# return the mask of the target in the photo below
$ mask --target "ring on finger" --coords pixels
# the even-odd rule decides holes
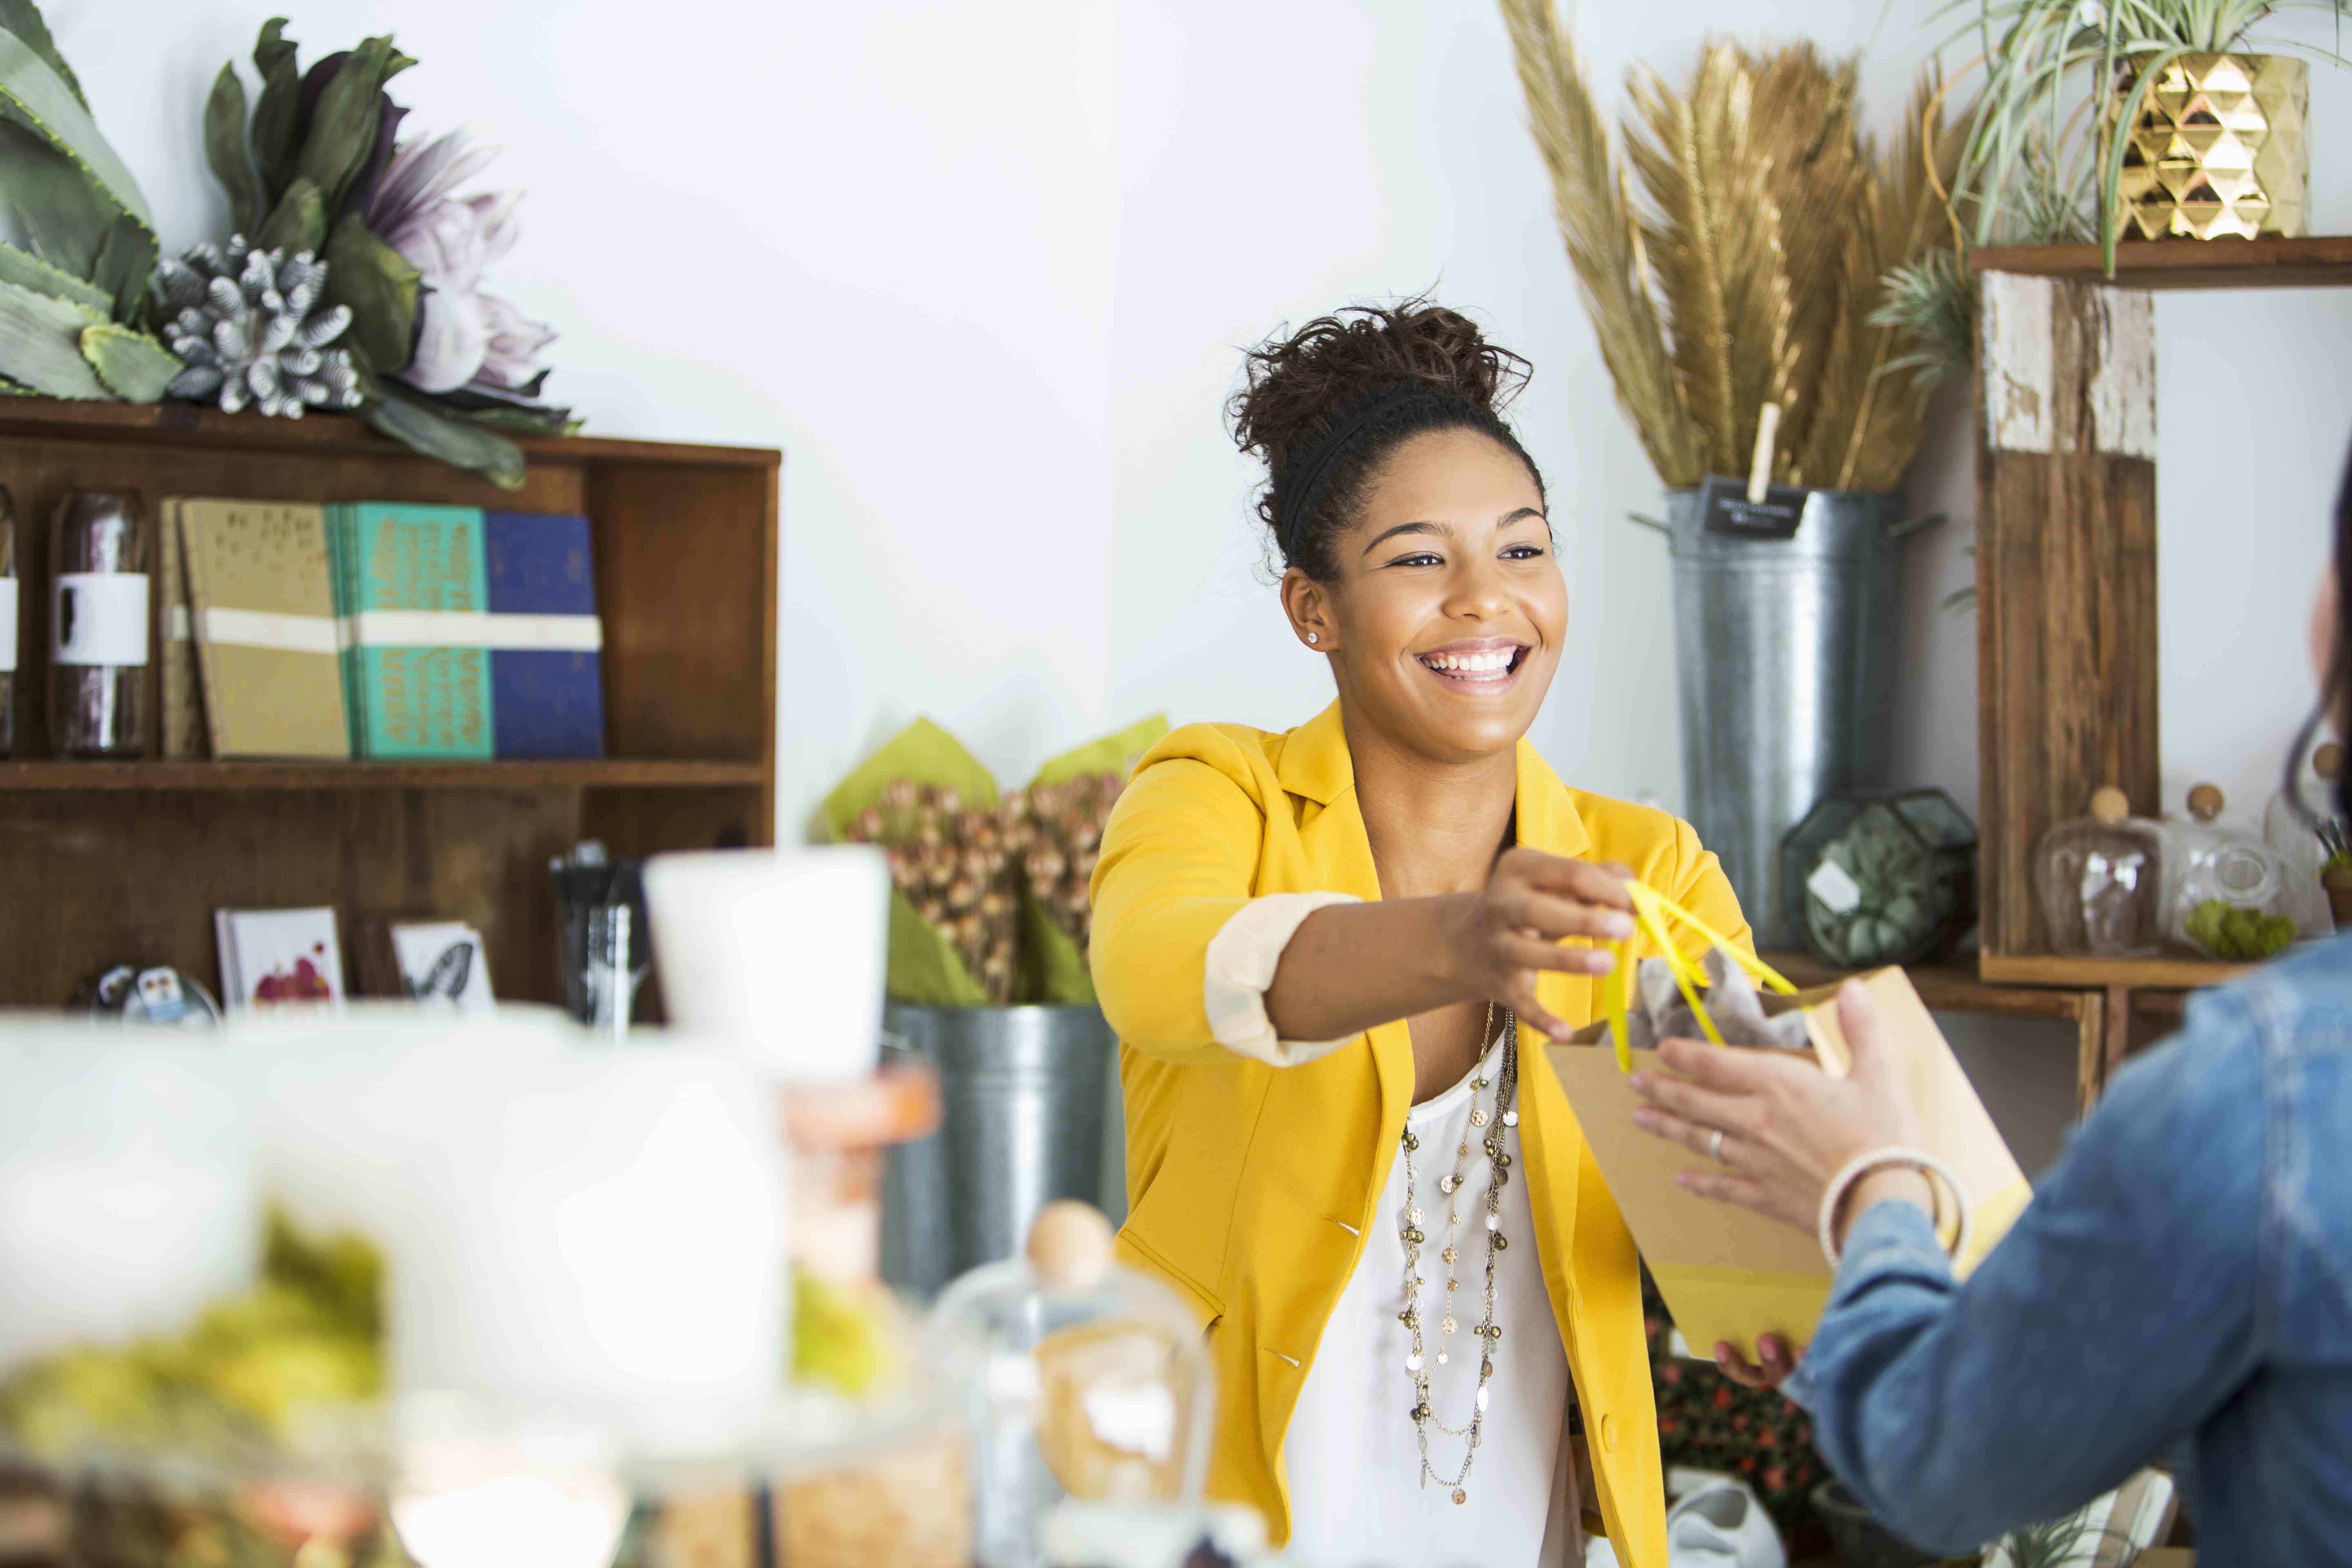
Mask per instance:
[[[1723,1163],[1725,1132],[1723,1129],[1718,1128],[1712,1131],[1708,1141],[1707,1154],[1711,1161],[1719,1164]]]

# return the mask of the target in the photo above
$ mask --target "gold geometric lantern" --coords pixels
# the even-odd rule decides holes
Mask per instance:
[[[2174,59],[2152,82],[2126,141],[2119,200],[2122,236],[2146,238],[2305,234],[2308,191],[2308,68],[2303,59],[2266,55],[2194,53]]]

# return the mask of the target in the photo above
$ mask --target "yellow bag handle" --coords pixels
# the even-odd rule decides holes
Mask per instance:
[[[1724,952],[1763,985],[1781,994],[1793,994],[1798,988],[1769,965],[1736,945],[1677,903],[1639,881],[1628,881],[1627,891],[1633,904],[1637,930],[1634,937],[1612,945],[1618,961],[1604,981],[1604,1004],[1620,1068],[1630,1074],[1633,1066],[1627,1033],[1628,995],[1633,972],[1633,946],[1642,935],[1647,935],[1668,963],[1677,985],[1708,1039],[1718,1047],[1725,1042],[1696,991],[1706,981],[1703,967],[1675,942],[1669,931],[1669,921],[1686,927],[1714,948]]]

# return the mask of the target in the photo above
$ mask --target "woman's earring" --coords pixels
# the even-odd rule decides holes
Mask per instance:
[[[1316,644],[1319,639],[1319,634],[1310,630],[1307,635],[1306,640],[1310,644]]]

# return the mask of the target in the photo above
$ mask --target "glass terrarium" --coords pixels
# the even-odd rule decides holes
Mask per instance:
[[[1782,840],[1781,880],[1789,922],[1801,931],[1813,955],[1838,968],[1854,969],[1913,963],[1936,954],[1964,931],[1974,910],[1976,833],[1973,825],[1950,796],[1938,788],[1895,792],[1850,792],[1826,795]]]
[[[2127,796],[2119,789],[2108,785],[2093,794],[2087,816],[2060,822],[2044,834],[2035,852],[2036,884],[2053,951],[2110,957],[2149,956],[2160,951],[2165,929],[2161,906],[2166,836],[2160,824],[2131,815]]]
[[[2165,932],[2171,942],[2213,959],[2241,963],[2259,961],[2286,946],[2298,933],[2298,924],[2286,910],[2288,893],[2286,868],[2261,837],[2221,819],[2227,803],[2221,788],[2204,783],[2192,788],[2188,798],[2189,818],[2166,820]]]
[[[973,1562],[981,1568],[1036,1568],[1046,1559],[1045,1531],[1073,1504],[1197,1510],[1206,1465],[1213,1386],[1198,1317],[1164,1283],[1113,1262],[1109,1223],[1086,1205],[1066,1201],[1046,1205],[1033,1226],[1025,1258],[976,1268],[950,1289],[934,1310],[929,1334],[934,1364],[945,1370],[967,1426],[971,1468]]]

